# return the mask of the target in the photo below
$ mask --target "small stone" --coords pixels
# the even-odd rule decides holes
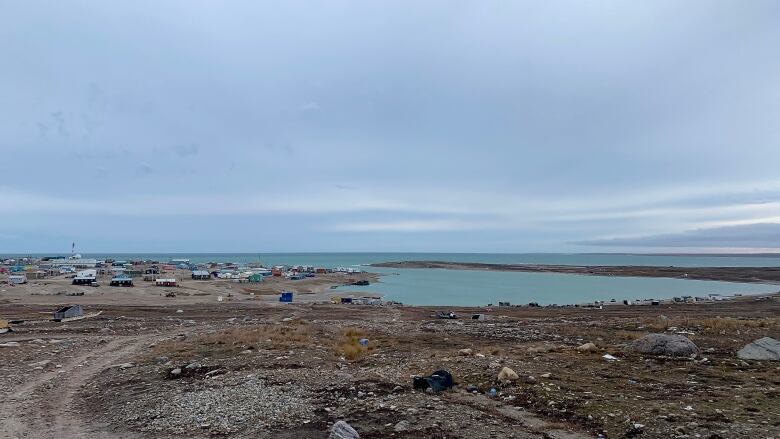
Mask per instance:
[[[330,434],[327,439],[360,439],[360,436],[357,431],[344,421],[337,421],[330,430]]]
[[[464,356],[468,356],[472,355],[473,351],[473,350],[469,348],[464,348],[466,349],[460,349],[458,352],[459,355]]]
[[[545,378],[547,379],[551,377],[551,373],[545,373],[540,375],[541,378]]]
[[[519,379],[519,377],[517,373],[510,368],[508,367],[503,367],[496,378],[500,381],[514,381]]]
[[[395,424],[394,429],[394,431],[399,432],[403,432],[408,430],[410,426],[408,421],[404,420],[402,420]]]
[[[182,369],[180,368],[173,368],[169,373],[170,376],[175,377],[180,376],[182,373]]]
[[[575,349],[579,352],[594,352],[598,350],[597,346],[594,343],[590,342],[580,345]]]

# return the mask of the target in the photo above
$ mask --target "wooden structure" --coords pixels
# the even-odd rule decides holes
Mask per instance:
[[[64,319],[82,316],[83,312],[81,305],[69,305],[61,308],[54,312],[53,316],[55,321],[60,321]]]

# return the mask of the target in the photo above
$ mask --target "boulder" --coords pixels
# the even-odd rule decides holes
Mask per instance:
[[[698,347],[690,340],[686,337],[681,335],[657,334],[649,334],[634,341],[630,346],[631,350],[639,353],[651,355],[680,357],[695,356],[698,352]]]
[[[472,355],[473,351],[473,350],[469,348],[465,348],[458,351],[458,354],[462,356],[468,356]]]
[[[780,341],[777,340],[770,337],[763,337],[748,344],[738,351],[737,355],[739,359],[748,360],[761,360],[776,361],[780,360]]]
[[[594,352],[598,350],[597,346],[594,343],[590,342],[579,346],[575,349],[579,352]]]
[[[360,437],[357,431],[346,422],[344,421],[339,421],[334,424],[328,437],[328,439],[359,439]]]
[[[496,378],[500,381],[514,381],[519,379],[519,377],[517,373],[510,368],[508,367],[503,367]]]

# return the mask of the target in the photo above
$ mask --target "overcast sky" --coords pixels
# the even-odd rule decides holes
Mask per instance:
[[[780,249],[780,2],[776,1],[414,1],[131,1],[3,1],[0,18],[0,253],[68,251],[73,240],[81,251],[198,251],[202,252],[373,251],[555,252]]]

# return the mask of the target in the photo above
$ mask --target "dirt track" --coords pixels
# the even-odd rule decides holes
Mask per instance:
[[[77,405],[76,394],[84,386],[97,374],[107,368],[135,355],[148,345],[156,336],[118,336],[93,349],[89,349],[52,371],[40,374],[10,391],[0,407],[0,423],[3,427],[3,437],[14,438],[106,438],[106,433],[91,431],[90,426],[84,424],[72,409]],[[119,434],[112,434],[111,437],[128,439],[139,437],[133,433],[126,432]]]

